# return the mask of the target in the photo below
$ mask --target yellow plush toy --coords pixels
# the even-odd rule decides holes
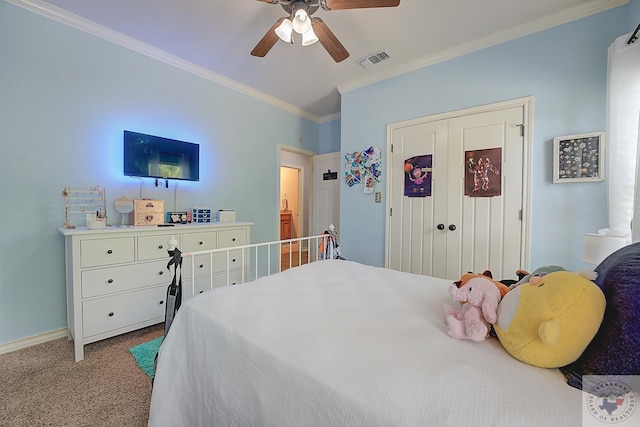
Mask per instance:
[[[597,332],[603,319],[606,304],[604,294],[596,284],[590,280],[595,278],[595,273],[590,271],[592,277],[565,271],[558,271],[531,280],[530,283],[519,286],[506,294],[498,306],[497,322],[494,326],[495,331],[504,348],[515,358],[531,365],[548,368],[564,366],[578,359]]]

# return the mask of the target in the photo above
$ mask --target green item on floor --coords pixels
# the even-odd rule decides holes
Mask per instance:
[[[135,359],[138,365],[149,377],[153,379],[155,374],[155,358],[157,354],[164,337],[162,336],[142,344],[133,347],[129,350]]]

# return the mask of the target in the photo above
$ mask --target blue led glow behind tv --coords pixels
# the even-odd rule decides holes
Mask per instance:
[[[199,181],[199,145],[192,143],[133,132],[124,130],[124,175],[128,176]]]

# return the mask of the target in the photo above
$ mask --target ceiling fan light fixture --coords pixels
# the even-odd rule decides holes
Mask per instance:
[[[301,41],[302,46],[308,46],[313,44],[317,42],[318,41],[318,37],[317,36],[311,27],[308,31],[302,34],[302,43]]]
[[[274,30],[277,36],[286,43],[290,43],[292,34],[293,26],[292,21],[286,17],[278,27]]]
[[[293,26],[293,30],[300,34],[303,34],[310,30],[312,25],[308,15],[305,9],[300,8],[295,11],[292,26]]]

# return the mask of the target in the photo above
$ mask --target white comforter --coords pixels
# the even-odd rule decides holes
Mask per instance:
[[[524,364],[510,357],[495,338],[480,342],[454,340],[447,335],[442,309],[445,304],[453,304],[448,292],[449,281],[367,266],[344,260],[329,260],[310,264],[246,284],[217,289],[188,300],[181,308],[161,349],[152,397],[149,426],[367,426],[465,426],[581,425],[581,392],[567,385],[561,373]]]

